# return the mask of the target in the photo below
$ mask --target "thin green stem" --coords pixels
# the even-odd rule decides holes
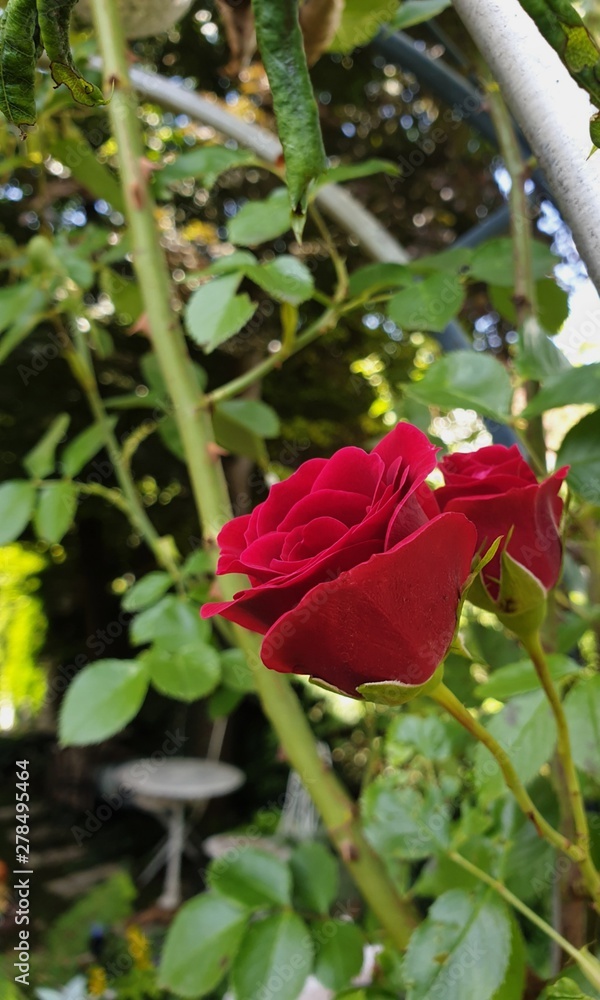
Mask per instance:
[[[588,890],[593,899],[596,909],[600,911],[600,876],[591,860],[589,826],[576,768],[574,764],[569,730],[561,699],[552,679],[544,651],[541,644],[539,633],[535,633],[523,644],[534,665],[541,684],[549,701],[557,729],[557,750],[565,786],[567,800],[569,804],[574,826],[576,843],[584,855],[579,867]]]
[[[511,210],[510,225],[513,242],[514,282],[514,301],[518,325],[524,340],[540,331],[537,315],[535,277],[533,267],[532,236],[531,216],[524,185],[527,178],[528,170],[520,149],[510,113],[496,82],[488,79],[486,85],[490,113],[496,130],[499,148],[511,178],[509,201]],[[545,443],[542,419],[538,417],[529,420],[525,437],[528,451],[535,459],[537,465],[546,473]],[[539,390],[539,383],[528,380],[525,384],[526,399],[530,402]]]
[[[308,211],[326,245],[335,269],[337,281],[337,285],[334,297],[336,303],[343,301],[347,294],[349,281],[347,269],[344,261],[339,253],[329,230],[319,210],[314,202],[309,207]]]
[[[94,483],[84,483],[77,480],[73,480],[73,485],[79,494],[86,496],[98,496],[117,508],[126,515],[133,527],[137,530],[137,525],[133,518],[130,507],[120,491],[114,488],[107,487]],[[52,484],[61,482],[61,480],[44,480],[44,484]]]
[[[495,891],[528,920],[536,926],[576,962],[587,979],[596,989],[600,989],[600,963],[592,956],[586,952],[579,950],[574,946],[509,890],[504,884],[497,880],[455,851],[450,851],[447,856],[455,863]]]
[[[176,584],[181,585],[181,573],[174,559],[169,545],[164,543],[148,516],[135,485],[129,468],[122,455],[120,447],[109,420],[98,387],[89,348],[81,332],[75,331],[75,351],[66,351],[66,357],[87,398],[90,409],[97,423],[102,429],[104,441],[115,475],[127,506],[129,518],[133,526],[145,540],[159,564],[169,573]]]
[[[551,826],[538,810],[519,778],[508,754],[489,732],[466,708],[443,683],[427,693],[436,703],[447,711],[469,732],[491,752],[498,764],[508,787],[512,792],[518,804],[527,818],[532,822],[541,836],[579,865],[584,858],[584,853],[579,845],[574,844]]]
[[[217,461],[212,423],[205,399],[199,395],[178,317],[171,308],[169,276],[157,236],[153,204],[142,166],[143,149],[136,103],[128,79],[125,44],[116,0],[91,0],[92,13],[102,55],[107,89],[115,88],[109,111],[118,149],[122,183],[133,253],[133,262],[147,314],[150,336],[161,372],[174,405],[174,416],[181,436],[207,549],[216,557],[216,536],[221,526],[232,516],[222,464]],[[321,761],[311,729],[293,689],[284,677],[263,667],[258,652],[257,637],[236,627],[237,640],[248,658],[265,713],[270,720],[292,767],[298,772],[324,821],[330,837],[364,897],[392,942],[400,949],[405,947],[418,918],[411,906],[399,898],[382,863],[363,836],[352,801],[330,768]],[[240,581],[228,577],[219,583],[225,599],[232,596]]]

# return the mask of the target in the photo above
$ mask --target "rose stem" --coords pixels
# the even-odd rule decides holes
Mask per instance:
[[[133,246],[133,261],[145,308],[156,357],[170,395],[187,460],[193,492],[208,551],[216,558],[216,533],[232,515],[222,464],[214,460],[214,435],[210,415],[198,391],[180,323],[170,305],[170,284],[166,263],[158,241],[153,204],[142,168],[143,146],[136,102],[129,81],[125,45],[116,0],[92,0],[93,19],[103,59],[106,89],[115,88],[108,110],[117,144],[127,218]],[[265,714],[269,717],[292,767],[298,771],[322,818],[332,840],[366,900],[395,946],[403,950],[418,919],[412,907],[398,896],[382,862],[362,835],[352,802],[336,776],[319,758],[314,737],[295,693],[285,678],[265,669],[260,662],[256,637],[237,629],[236,634],[249,659]],[[230,578],[221,585],[223,596],[230,597],[237,585]]]
[[[574,844],[551,826],[538,810],[519,778],[517,773],[511,762],[507,753],[489,732],[466,708],[443,682],[428,693],[433,700],[447,711],[468,731],[491,752],[497,761],[504,777],[505,781],[523,812],[533,823],[539,834],[555,847],[560,850],[578,865],[596,905],[598,905],[598,898],[595,886],[588,882],[588,871],[585,864],[586,852],[579,844]]]
[[[522,642],[535,667],[538,677],[550,704],[557,728],[557,750],[574,825],[576,842],[585,856],[579,866],[588,888],[594,899],[596,908],[600,910],[600,876],[593,863],[590,854],[590,836],[587,816],[576,768],[574,763],[568,726],[563,706],[559,694],[550,674],[545,654],[541,642],[538,631]]]
[[[481,881],[489,886],[544,933],[564,950],[579,966],[581,970],[588,980],[596,989],[600,989],[600,963],[591,955],[576,948],[550,925],[518,898],[502,883],[455,851],[449,851],[447,855],[452,861]]]

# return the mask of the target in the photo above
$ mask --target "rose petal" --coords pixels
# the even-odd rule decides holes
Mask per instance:
[[[256,508],[251,515],[252,521],[251,525],[252,533],[248,540],[250,541],[271,530],[276,529],[284,518],[294,507],[300,499],[309,493],[316,478],[327,464],[327,459],[314,458],[305,462],[287,479],[282,482],[274,484],[270,489],[267,499]]]
[[[487,497],[467,497],[451,500],[444,509],[463,513],[475,524],[478,534],[478,548],[486,548],[499,536],[506,538],[513,529],[507,549],[512,558],[530,571],[548,591],[558,582],[562,563],[562,545],[559,533],[559,525],[563,504],[558,492],[568,470],[562,468],[542,483],[511,490],[502,495]],[[498,596],[498,583],[501,567],[500,549],[483,571],[484,582],[493,600]]]
[[[349,446],[338,450],[327,462],[325,466],[314,481],[311,492],[330,489],[359,493],[371,500],[379,483],[384,475],[385,465],[379,456],[373,452],[369,454],[359,447]]]
[[[371,453],[378,455],[383,461],[388,471],[388,482],[396,476],[400,466],[410,470],[410,485],[422,482],[436,466],[436,456],[439,449],[431,444],[425,434],[412,424],[401,422],[381,440]]]
[[[476,531],[467,519],[460,515],[441,514],[391,550],[353,567],[330,583],[322,583],[303,596],[297,606],[277,620],[263,641],[261,656],[266,666],[279,671],[314,675],[351,695],[361,683],[390,680],[414,685],[421,684],[430,678],[445,655],[453,638],[461,590],[469,573],[476,543]]]
[[[233,519],[224,525],[218,535],[217,540],[220,549],[220,553],[217,568],[217,575],[236,572],[245,572],[239,568],[239,556],[246,546],[245,534],[252,515],[246,514]]]

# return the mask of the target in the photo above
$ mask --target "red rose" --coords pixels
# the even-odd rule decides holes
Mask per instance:
[[[478,529],[478,550],[484,551],[500,535],[504,540],[498,552],[483,570],[483,582],[488,594],[494,601],[498,598],[502,550],[531,574],[547,592],[555,586],[560,575],[562,559],[562,547],[559,531],[563,503],[558,493],[569,468],[562,468],[540,483],[521,455],[517,446],[492,445],[470,453],[456,453],[446,456],[440,464],[446,485],[434,491],[442,511],[464,513]]]
[[[462,514],[440,514],[434,495],[423,481],[435,466],[435,449],[418,429],[404,422],[391,431],[369,455],[356,447],[344,447],[331,458],[306,461],[288,480],[273,486],[267,499],[250,514],[239,517],[223,527],[218,539],[221,549],[217,573],[245,573],[252,587],[237,594],[232,601],[204,606],[202,616],[218,614],[265,636],[260,655],[266,666],[277,671],[310,674],[352,695],[362,683],[388,681],[413,687],[428,682],[446,654],[454,634],[461,591],[469,574],[477,532]]]

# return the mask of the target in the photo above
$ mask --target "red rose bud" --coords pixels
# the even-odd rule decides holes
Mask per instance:
[[[424,481],[436,464],[436,450],[418,429],[404,422],[391,431],[369,455],[356,447],[344,447],[330,459],[310,459],[287,480],[273,486],[267,499],[252,512],[228,523],[219,534],[221,553],[217,573],[246,573],[252,586],[226,602],[203,606],[203,618],[219,613],[229,620],[265,635],[260,656],[267,667],[281,672],[306,674],[352,696],[364,685],[372,685],[359,692],[370,698],[377,698],[376,686],[384,682],[402,702],[431,682],[448,651],[455,632],[460,601],[476,547],[476,530],[463,514],[440,513],[435,497]]]
[[[463,513],[476,526],[478,551],[485,552],[498,537],[502,542],[469,591],[469,600],[485,609],[494,611],[502,621],[518,635],[524,636],[536,630],[544,619],[547,592],[555,586],[560,576],[562,561],[562,546],[559,529],[563,503],[558,494],[569,468],[562,468],[540,483],[522,457],[517,446],[492,445],[470,453],[455,453],[445,457],[440,464],[446,485],[434,492],[442,511]]]

